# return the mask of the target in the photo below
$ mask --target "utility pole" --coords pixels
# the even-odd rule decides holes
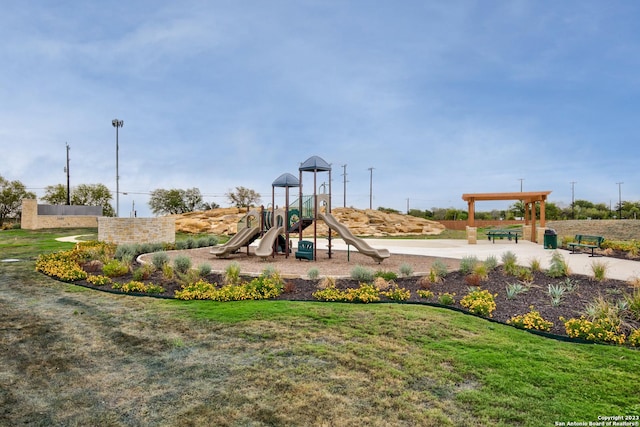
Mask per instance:
[[[66,145],[66,165],[65,169],[67,180],[67,185],[66,204],[70,206],[70,168],[69,170],[70,161],[69,154],[70,148],[67,142]]]
[[[571,183],[570,181],[572,188],[572,219],[575,219],[575,206],[574,189],[574,185],[578,182],[573,181]]]
[[[343,207],[347,208],[346,207],[346,196],[347,190],[346,192],[347,186],[347,178],[346,180],[347,174],[346,170],[347,164],[343,164],[345,165],[342,165],[343,169],[343,188],[344,186],[343,195]]]
[[[617,182],[616,184],[618,185],[619,189],[619,219],[622,219],[622,212],[621,195],[621,185],[625,182]]]
[[[523,184],[524,178],[519,178],[520,184],[520,192],[523,192]]]
[[[410,199],[408,198],[406,199],[407,203],[407,216],[409,213],[410,209],[409,205],[409,201]]]
[[[370,203],[369,208],[371,211],[372,207],[372,183],[373,167],[368,168],[368,169],[370,172]]]

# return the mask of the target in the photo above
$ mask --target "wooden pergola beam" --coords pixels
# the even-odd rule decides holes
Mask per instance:
[[[462,195],[462,199],[468,203],[468,219],[467,224],[470,228],[475,226],[475,201],[482,201],[519,200],[523,202],[525,210],[525,224],[529,224],[530,219],[532,224],[531,240],[535,242],[535,224],[536,220],[535,203],[540,201],[540,226],[544,228],[546,224],[545,213],[545,205],[547,197],[552,191],[535,191],[533,192],[517,192],[495,193],[466,193]]]

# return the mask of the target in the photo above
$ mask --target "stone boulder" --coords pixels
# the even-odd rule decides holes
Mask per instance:
[[[437,222],[402,214],[390,213],[369,209],[363,210],[351,208],[334,208],[331,213],[339,222],[347,226],[354,235],[359,236],[386,237],[384,236],[396,237],[412,235],[438,235],[446,228]],[[206,233],[218,235],[234,235],[237,231],[237,225],[240,220],[247,212],[246,208],[220,208],[212,210],[175,215],[176,231],[191,233]],[[318,236],[328,236],[328,228],[320,219],[316,225]],[[303,231],[303,237],[313,236],[313,224]]]

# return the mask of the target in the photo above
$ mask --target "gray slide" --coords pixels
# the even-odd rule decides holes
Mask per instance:
[[[330,214],[319,214],[319,218],[323,220],[330,228],[338,233],[346,243],[355,247],[359,252],[372,258],[379,263],[385,259],[390,257],[390,252],[386,249],[376,249],[370,246],[364,239],[354,236],[347,227],[339,222]]]
[[[213,247],[210,251],[210,253],[215,255],[218,257],[225,257],[235,252],[240,248],[250,242],[256,235],[260,233],[260,227],[252,227],[250,228],[245,228],[241,230],[232,237],[229,241],[222,245]]]
[[[256,256],[260,257],[264,259],[272,255],[273,251],[273,246],[278,236],[284,233],[284,227],[282,226],[280,227],[274,227],[270,228],[267,232],[262,238],[255,252]]]

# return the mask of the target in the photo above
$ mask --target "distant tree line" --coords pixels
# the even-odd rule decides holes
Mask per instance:
[[[576,200],[574,204],[562,209],[552,202],[547,202],[545,206],[545,215],[547,220],[588,219],[637,219],[640,214],[640,202],[623,201],[611,207],[603,203],[594,203],[584,200]],[[67,195],[67,188],[61,184],[47,186],[42,200],[52,205],[62,205],[67,203],[68,196],[72,205],[102,206],[104,216],[115,216],[115,210],[111,204],[112,194],[104,184],[81,184],[70,189],[71,194]],[[218,204],[204,202],[200,190],[196,187],[188,189],[155,189],[150,194],[149,206],[155,215],[178,214],[218,208]],[[36,198],[35,194],[28,191],[20,181],[8,181],[0,175],[0,227],[8,219],[17,220],[20,216],[22,199]],[[466,210],[451,208],[433,208],[429,210],[410,209],[408,215],[433,220],[468,220],[468,214]],[[260,194],[248,188],[239,186],[225,194],[232,206],[249,208],[260,203]],[[524,204],[518,200],[505,210],[494,210],[486,212],[476,211],[475,218],[481,220],[515,219],[524,217]],[[400,211],[391,208],[379,207],[380,211],[400,214]],[[535,207],[539,218],[539,203]]]
[[[640,215],[640,202],[623,201],[615,206],[608,206],[603,203],[595,204],[585,200],[576,200],[574,205],[563,208],[552,202],[545,202],[545,219],[550,220],[591,219],[638,219]],[[433,220],[468,220],[468,211],[452,208],[433,208],[429,210],[411,209],[407,214],[418,217]],[[475,211],[475,219],[484,220],[511,220],[524,217],[524,204],[520,201],[513,203],[507,210]],[[536,217],[540,216],[540,206],[536,203]],[[385,211],[394,210],[385,208],[378,208]]]

